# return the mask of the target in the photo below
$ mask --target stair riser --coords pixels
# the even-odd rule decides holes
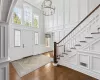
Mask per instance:
[[[80,46],[76,46],[76,49],[80,49],[82,47]]]
[[[100,34],[92,34],[93,38],[95,39],[100,37]]]
[[[90,38],[92,39],[86,39],[87,43],[88,43],[94,40],[94,38]]]
[[[84,46],[88,43],[81,42],[80,41],[81,46]]]

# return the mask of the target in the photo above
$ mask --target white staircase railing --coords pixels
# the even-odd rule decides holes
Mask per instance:
[[[81,49],[87,45],[88,44],[92,42],[90,41],[92,41],[97,37],[94,37],[94,34],[97,34],[95,33],[99,34],[100,26],[99,22],[100,24],[100,7],[99,9],[100,5],[98,5],[94,10],[81,21],[70,33],[65,36],[62,40],[57,43],[56,43],[56,48],[55,47],[54,50],[55,52],[55,49],[57,50],[56,53],[53,53],[57,55],[53,57],[55,58],[58,57],[58,55],[60,59],[60,55],[64,55],[61,53],[69,53],[75,50]],[[64,46],[59,47],[57,47],[57,46],[61,46],[59,45],[63,45]],[[53,59],[55,60],[56,60],[56,61],[53,61],[56,63],[57,61],[56,59]],[[65,50],[64,47],[62,47],[65,46]]]

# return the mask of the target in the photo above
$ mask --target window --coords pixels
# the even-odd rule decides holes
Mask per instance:
[[[46,47],[50,47],[50,38],[45,38],[46,42]]]
[[[32,7],[30,5],[26,4],[24,4],[24,22],[25,26],[32,26]]]
[[[39,16],[38,15],[34,15],[34,19],[33,22],[34,20],[33,24],[34,22],[34,27],[37,28],[39,28]]]
[[[49,34],[45,34],[45,39],[46,47],[50,47],[50,43],[51,35]]]
[[[22,13],[20,8],[15,7],[13,11],[13,20],[12,18],[13,23],[20,24],[22,23],[21,19]]]
[[[39,36],[38,32],[35,32],[35,45],[38,45],[39,41]]]
[[[21,31],[19,30],[15,30],[15,47],[20,47],[21,41]]]

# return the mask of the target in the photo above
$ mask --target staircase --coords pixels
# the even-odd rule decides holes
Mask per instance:
[[[70,32],[61,40],[57,43],[58,42],[54,42],[54,63],[57,64],[65,66],[76,70],[91,76],[96,78],[99,79],[100,79],[100,53],[98,52],[93,52],[92,49],[90,49],[93,44],[99,42],[100,40],[100,3],[96,8],[81,21],[75,28],[70,31],[72,32]],[[100,49],[100,46],[98,46],[99,47]]]

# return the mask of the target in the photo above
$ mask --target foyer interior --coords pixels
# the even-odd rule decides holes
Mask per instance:
[[[0,0],[0,80],[100,80],[100,0],[33,0]],[[45,8],[50,8],[49,10],[45,10]],[[19,71],[22,70],[22,72]]]

